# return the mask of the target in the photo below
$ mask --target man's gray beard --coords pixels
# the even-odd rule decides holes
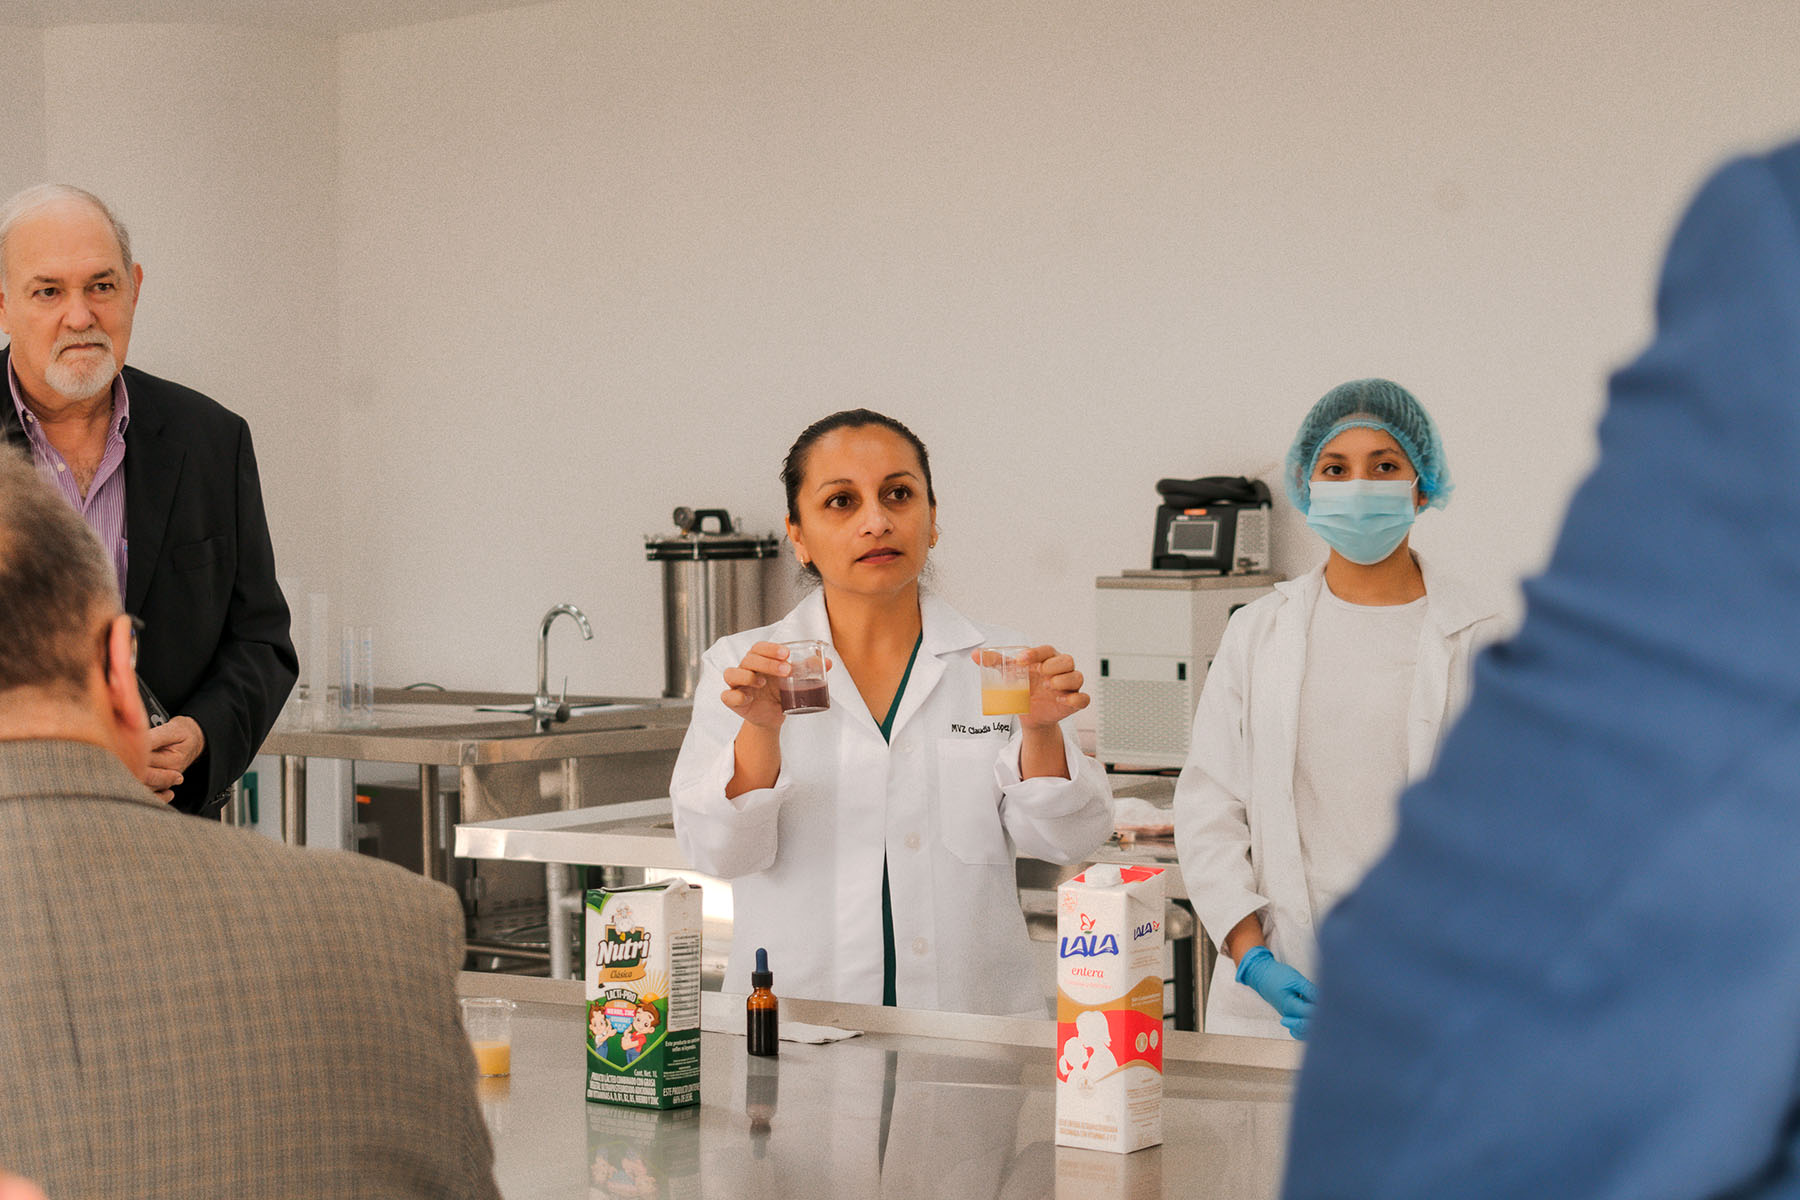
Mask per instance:
[[[70,401],[84,401],[95,397],[108,388],[119,370],[107,346],[104,356],[95,360],[92,366],[76,366],[57,359],[46,365],[45,381],[62,399]]]

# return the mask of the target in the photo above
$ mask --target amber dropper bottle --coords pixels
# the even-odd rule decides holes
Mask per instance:
[[[773,977],[768,965],[766,949],[758,947],[755,958],[755,968],[751,975],[752,991],[747,998],[746,1011],[746,1030],[748,1054],[758,1056],[777,1056],[779,1043],[778,1022],[778,999],[771,990]]]

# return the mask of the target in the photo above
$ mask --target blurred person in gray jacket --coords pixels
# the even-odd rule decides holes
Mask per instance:
[[[148,755],[147,721],[134,672],[136,620],[122,612],[113,569],[98,539],[22,457],[0,453],[0,897],[0,1166],[37,1182],[53,1197],[108,1198],[497,1197],[490,1141],[476,1102],[474,1060],[459,1020],[455,989],[463,953],[461,908],[451,890],[390,865],[341,852],[289,849],[248,831],[185,819],[139,781]]]

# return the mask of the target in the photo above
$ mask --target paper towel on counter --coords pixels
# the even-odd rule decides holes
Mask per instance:
[[[861,1031],[849,1030],[836,1027],[803,1023],[780,1019],[779,1024],[780,1040],[804,1044],[824,1044],[861,1036]],[[734,1013],[720,1004],[703,1008],[701,1027],[703,1031],[741,1036],[746,1034],[745,1020],[741,1008]]]

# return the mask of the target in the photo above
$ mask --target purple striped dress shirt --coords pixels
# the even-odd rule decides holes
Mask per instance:
[[[128,559],[125,519],[124,435],[129,421],[129,401],[122,373],[113,382],[113,414],[102,459],[84,498],[64,457],[50,444],[34,414],[25,403],[17,376],[8,363],[8,372],[11,396],[30,443],[35,464],[40,475],[58,489],[70,506],[80,513],[111,555],[121,598],[124,594]]]

